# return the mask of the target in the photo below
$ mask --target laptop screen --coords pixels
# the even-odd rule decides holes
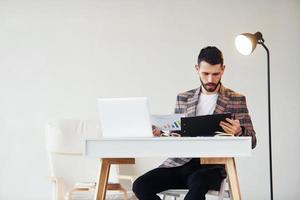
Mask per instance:
[[[152,137],[152,131],[148,106],[148,102],[146,97],[132,97],[128,98],[98,98],[98,109],[100,121],[102,132],[103,137]]]

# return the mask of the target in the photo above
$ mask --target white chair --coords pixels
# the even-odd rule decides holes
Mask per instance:
[[[227,183],[226,179],[224,179],[221,184],[220,189],[219,191],[211,190],[208,191],[207,195],[217,196],[218,198],[218,200],[223,200],[225,198],[231,199],[230,196],[230,192],[229,192]],[[174,200],[176,200],[182,196],[185,196],[188,191],[189,190],[168,190],[160,193],[163,199],[164,200],[169,196]]]
[[[98,172],[98,168],[100,160],[89,158],[83,156],[84,148],[84,143],[86,139],[96,139],[100,137],[101,133],[99,123],[98,121],[82,120],[53,120],[46,123],[46,144],[49,157],[51,174],[50,179],[54,185],[53,190],[53,200],[76,200],[82,199],[86,200],[94,198],[94,189],[96,185],[96,181]],[[123,188],[119,182],[119,170],[118,166],[113,165],[110,170],[108,190],[106,199],[130,199],[134,197],[132,192],[128,192]],[[122,176],[122,178],[128,179],[130,176]]]

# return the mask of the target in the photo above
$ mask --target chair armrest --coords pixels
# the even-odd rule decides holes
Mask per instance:
[[[96,182],[76,182],[73,188],[68,191],[65,196],[65,200],[71,200],[72,198],[73,193],[76,192],[88,192],[94,190],[96,186]]]
[[[74,187],[72,188],[87,188],[91,189],[95,188],[97,183],[95,182],[76,182]]]
[[[77,182],[74,187],[66,193],[65,198],[65,200],[71,200],[74,192],[87,192],[95,189],[96,183],[94,182]],[[107,186],[107,191],[112,190],[118,190],[122,192],[124,197],[124,199],[128,200],[128,195],[126,190],[120,185],[122,184],[116,183],[108,183]]]
[[[48,177],[49,180],[54,183],[53,194],[54,192],[53,196],[54,194],[55,199],[59,200],[63,200],[64,199],[65,187],[64,179],[60,177],[55,176],[52,176]]]
[[[64,182],[63,178],[55,176],[49,176],[48,179],[53,182],[58,183],[63,183]]]
[[[72,200],[72,194],[75,192],[85,192],[90,190],[92,188],[73,188],[67,192],[65,196],[65,200]]]

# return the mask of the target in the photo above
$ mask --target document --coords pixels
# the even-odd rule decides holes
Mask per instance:
[[[232,134],[223,132],[217,131],[215,133],[215,137],[222,136],[229,136],[230,137],[235,135]]]
[[[152,125],[156,126],[159,129],[165,131],[170,131],[181,130],[181,118],[186,116],[184,115],[186,114],[172,114],[170,115],[151,115],[151,121]]]

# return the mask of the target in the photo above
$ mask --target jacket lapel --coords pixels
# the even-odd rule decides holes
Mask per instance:
[[[216,107],[214,111],[214,114],[217,114],[224,113],[229,100],[228,94],[227,96],[226,92],[226,88],[222,85],[221,85],[218,98],[217,100]],[[188,98],[187,103],[187,117],[191,117],[196,116],[198,101],[199,101],[199,97],[201,90],[201,86],[198,88],[197,89],[192,97]]]
[[[197,88],[193,96],[189,98],[188,97],[187,104],[187,116],[190,117],[196,116],[197,107],[199,99],[200,91],[201,86],[198,88]]]
[[[221,85],[220,92],[219,90],[219,95],[217,100],[216,107],[214,111],[214,114],[217,114],[224,113],[229,100],[229,98],[226,93],[226,88]]]

